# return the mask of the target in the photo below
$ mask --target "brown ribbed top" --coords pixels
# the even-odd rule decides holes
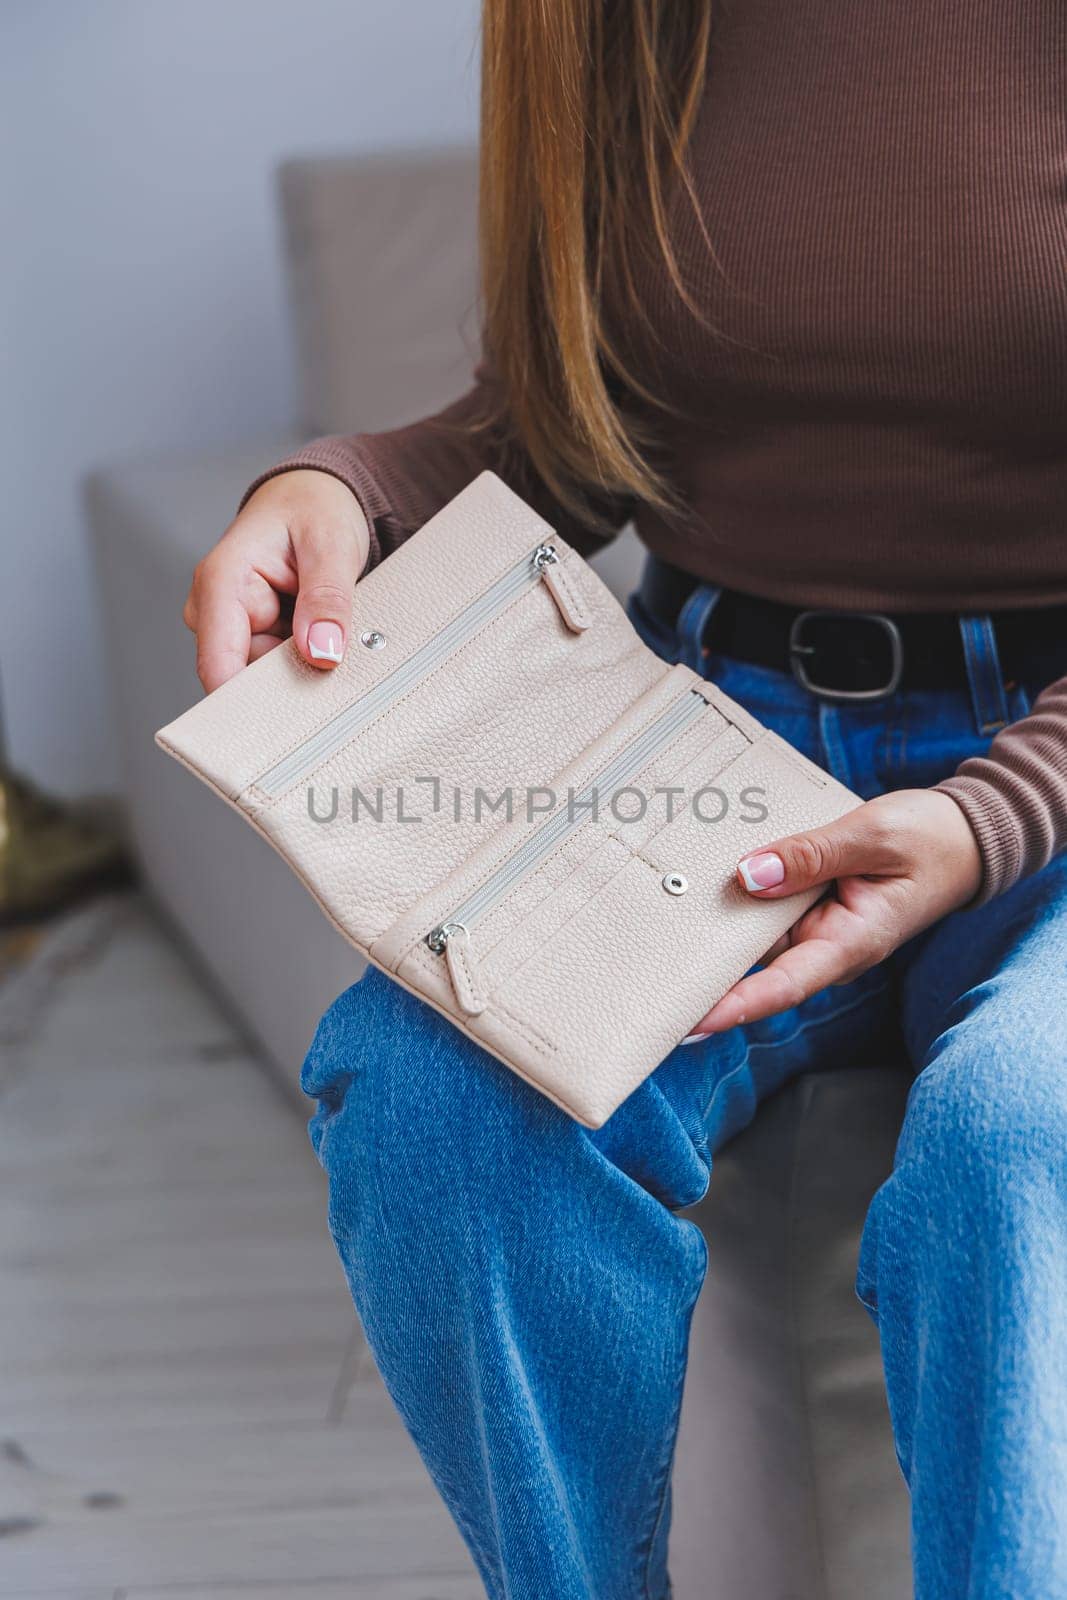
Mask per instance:
[[[646,507],[613,506],[620,523],[630,511],[648,548],[714,583],[795,603],[905,610],[1004,608],[1067,601],[1067,8],[1061,0],[904,0],[877,7],[846,0],[731,0],[719,8],[691,164],[714,259],[685,203],[674,210],[674,237],[687,282],[710,327],[692,318],[661,271],[643,284],[656,335],[620,328],[633,362],[682,413],[665,430],[670,467],[691,511],[684,526],[668,525]],[[585,552],[598,542],[555,507],[527,463],[453,427],[477,401],[475,390],[438,418],[387,433],[321,441],[277,467],[318,466],[343,478],[361,500],[375,534],[375,561],[412,533],[484,466],[499,471]],[[941,785],[968,814],[984,855],[983,901],[1042,864],[1067,841],[1067,678],[1046,689],[1027,718],[996,736],[988,756],[968,761]]]

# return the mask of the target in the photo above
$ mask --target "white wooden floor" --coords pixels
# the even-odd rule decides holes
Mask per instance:
[[[0,1594],[4,1600],[150,1600],[477,1600],[483,1591],[359,1340],[341,1271],[325,1228],[323,1184],[301,1121],[244,1047],[141,901],[131,895],[100,902],[58,924],[31,963],[0,987]]]

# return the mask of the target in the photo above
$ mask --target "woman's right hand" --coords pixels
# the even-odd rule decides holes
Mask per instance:
[[[251,497],[215,547],[197,566],[182,617],[197,639],[197,673],[206,692],[214,690],[243,667],[292,635],[300,655],[313,667],[330,670],[342,659],[346,647],[353,588],[365,565],[369,549],[368,524],[357,498],[339,479],[319,470],[292,469],[266,481]]]

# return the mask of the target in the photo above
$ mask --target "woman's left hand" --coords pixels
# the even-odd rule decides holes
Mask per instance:
[[[817,885],[833,883],[835,889],[809,909],[763,959],[768,964],[740,980],[697,1025],[689,1040],[771,1015],[795,1006],[824,987],[850,982],[939,918],[967,903],[978,892],[982,871],[977,841],[962,811],[948,795],[936,790],[913,789],[890,792],[863,804],[827,826],[777,840],[741,858],[737,878],[748,892],[761,899],[778,899]]]

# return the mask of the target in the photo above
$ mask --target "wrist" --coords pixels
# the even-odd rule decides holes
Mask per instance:
[[[929,790],[939,807],[938,836],[942,840],[949,880],[947,886],[953,894],[953,909],[959,909],[974,900],[981,890],[984,878],[984,863],[980,842],[966,814],[950,793],[939,789]]]

